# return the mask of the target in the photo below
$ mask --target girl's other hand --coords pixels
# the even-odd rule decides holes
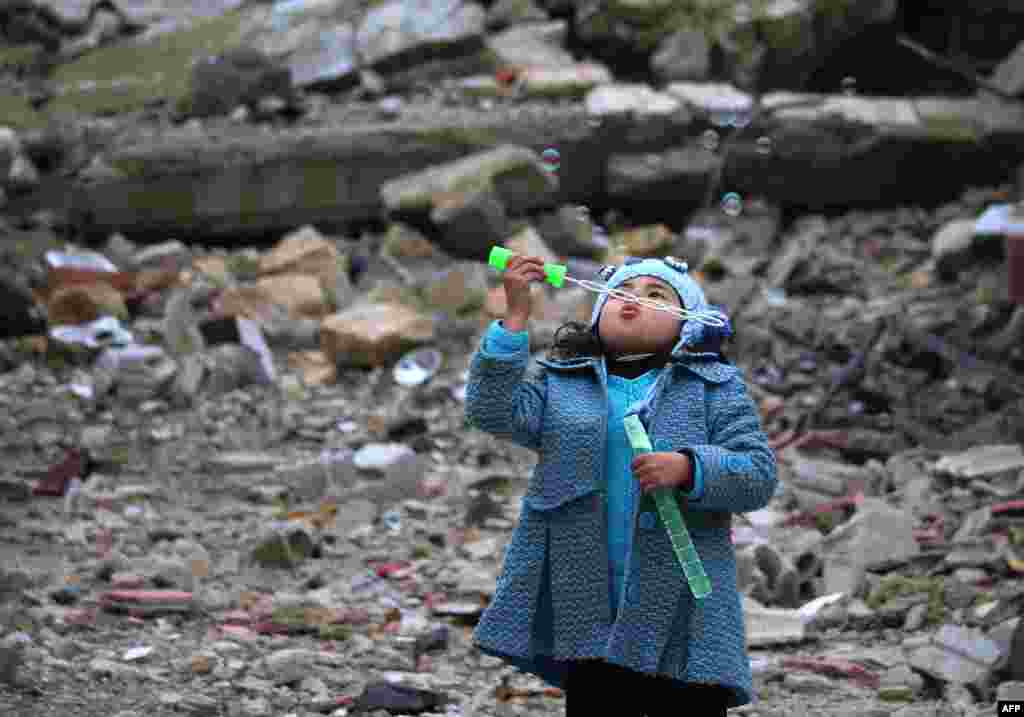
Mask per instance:
[[[651,452],[636,456],[631,463],[631,469],[635,478],[640,484],[641,491],[645,493],[663,487],[691,490],[693,482],[691,462],[689,456],[683,453],[671,452]]]

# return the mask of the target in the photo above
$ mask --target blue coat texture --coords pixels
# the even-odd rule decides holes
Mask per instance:
[[[713,588],[704,600],[694,599],[650,496],[627,501],[631,531],[623,570],[610,567],[608,491],[630,483],[617,473],[629,468],[609,461],[609,379],[604,357],[532,361],[526,340],[513,349],[492,340],[504,331],[496,321],[471,359],[465,407],[467,425],[533,450],[538,457],[492,598],[473,635],[474,644],[482,651],[564,689],[568,660],[598,658],[639,672],[689,683],[719,684],[730,691],[729,707],[753,702],[754,696],[731,532],[732,515],[765,507],[776,489],[776,461],[739,370],[715,354],[675,351],[646,394],[627,411],[639,415],[656,451],[684,451],[699,469],[700,490],[677,493],[680,509]],[[621,596],[611,594],[621,580]]]

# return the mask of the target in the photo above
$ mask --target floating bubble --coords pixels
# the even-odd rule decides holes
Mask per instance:
[[[701,136],[701,144],[708,152],[715,152],[718,148],[720,139],[718,133],[712,129],[708,129],[703,132]]]
[[[772,151],[772,141],[770,137],[766,136],[758,137],[756,144],[758,153],[762,155],[769,155]]]
[[[856,86],[857,82],[855,77],[850,76],[842,78],[841,86],[843,94],[850,96],[856,94]]]
[[[723,198],[721,204],[723,212],[732,217],[736,217],[742,212],[743,204],[739,195],[735,193],[727,193]]]
[[[541,157],[545,167],[549,171],[553,172],[558,170],[560,166],[560,153],[555,148],[548,148],[543,151]]]

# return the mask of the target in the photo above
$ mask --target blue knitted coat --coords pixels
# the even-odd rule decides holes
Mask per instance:
[[[623,598],[616,615],[610,599],[605,467],[608,406],[607,372],[604,358],[581,358],[565,361],[539,359],[531,367],[528,347],[513,355],[488,353],[485,343],[472,356],[466,395],[466,420],[471,426],[536,451],[538,455],[492,601],[473,634],[476,647],[558,687],[565,687],[566,659],[599,658],[643,673],[661,675],[684,682],[721,684],[731,692],[730,707],[753,701],[752,682],[731,532],[731,513],[756,510],[767,504],[777,485],[775,459],[738,369],[712,354],[674,352],[645,401],[635,406],[656,450],[692,452],[702,467],[703,493],[696,501],[678,492],[681,511],[714,589],[702,602],[694,599],[660,520],[639,520],[656,509],[647,495],[634,507],[632,547],[628,557]]]

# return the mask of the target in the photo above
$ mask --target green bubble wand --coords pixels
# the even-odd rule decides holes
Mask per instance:
[[[639,304],[652,309],[669,313],[685,320],[693,320],[709,326],[721,327],[726,326],[728,321],[724,314],[715,310],[695,311],[642,297],[621,290],[608,287],[603,283],[571,277],[567,273],[567,266],[547,262],[543,267],[546,276],[545,281],[556,288],[561,288],[566,281],[598,294],[606,294],[627,302]],[[490,252],[488,261],[489,265],[500,271],[504,271],[513,252],[502,247],[494,246]]]
[[[665,526],[674,551],[692,592],[697,599],[704,599],[711,591],[711,582],[706,574],[701,560],[694,546],[670,487],[658,487],[651,492],[661,520]],[[637,415],[633,414],[625,417],[624,422],[626,433],[635,455],[651,452],[652,447],[645,429]]]

